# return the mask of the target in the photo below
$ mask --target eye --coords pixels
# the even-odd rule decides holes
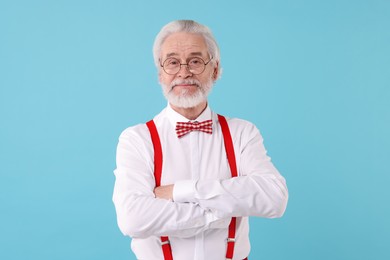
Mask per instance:
[[[179,65],[180,63],[177,59],[173,58],[171,58],[167,59],[164,63],[164,66],[170,67],[174,67]]]
[[[174,59],[170,59],[169,61],[168,59],[168,64],[173,65],[177,65],[179,63],[178,60]]]
[[[202,60],[199,58],[194,58],[190,60],[189,60],[188,64],[191,66],[199,66],[203,64],[204,64]]]

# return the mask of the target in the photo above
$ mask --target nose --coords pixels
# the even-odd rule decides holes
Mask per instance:
[[[193,75],[189,70],[189,68],[187,64],[181,64],[179,72],[178,71],[177,76],[184,78],[187,78]]]

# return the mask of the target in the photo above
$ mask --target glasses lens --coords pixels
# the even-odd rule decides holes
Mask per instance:
[[[205,67],[205,65],[204,61],[200,58],[191,58],[188,63],[189,69],[192,73],[197,74],[199,74],[203,72]]]
[[[168,59],[164,61],[163,66],[164,71],[169,74],[176,74],[180,69],[180,61],[174,58],[168,58]]]

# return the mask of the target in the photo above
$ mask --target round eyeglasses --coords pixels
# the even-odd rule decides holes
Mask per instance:
[[[197,57],[191,58],[189,59],[187,63],[180,63],[180,60],[171,57],[169,58],[168,58],[161,64],[160,65],[166,73],[170,75],[174,75],[178,73],[180,70],[182,65],[186,65],[190,73],[194,74],[195,75],[200,74],[204,71],[206,66],[213,58],[212,56],[206,63],[203,59]]]

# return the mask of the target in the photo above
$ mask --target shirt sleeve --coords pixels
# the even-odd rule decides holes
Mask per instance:
[[[255,216],[270,218],[279,217],[283,215],[287,205],[288,197],[288,192],[285,180],[280,174],[267,155],[263,142],[263,138],[256,127],[248,122],[244,121],[244,127],[239,127],[235,124],[229,125],[232,135],[238,167],[239,177],[222,180],[186,180],[175,182],[173,194],[174,200],[178,202],[190,202],[199,204],[203,208],[211,210],[217,217],[224,218],[228,217]]]
[[[114,172],[116,177],[113,195],[113,201],[116,209],[118,225],[123,234],[133,237],[142,238],[148,237],[153,235],[158,236],[166,236],[189,237],[193,236],[207,229],[216,228],[225,228],[229,225],[228,220],[218,218],[211,210],[202,208],[196,203],[184,203],[176,202],[155,198],[153,191],[155,186],[153,170],[152,151],[148,151],[145,138],[143,139],[133,131],[127,130],[120,136],[117,148],[117,167]],[[150,140],[150,147],[153,147]]]

